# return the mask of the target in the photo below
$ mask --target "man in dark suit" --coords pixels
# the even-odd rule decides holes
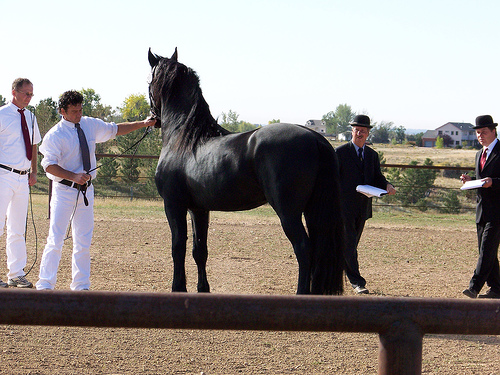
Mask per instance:
[[[476,117],[476,125],[472,128],[476,130],[476,135],[479,142],[483,147],[476,155],[475,161],[476,179],[485,183],[477,191],[476,222],[479,251],[479,256],[476,267],[468,288],[463,291],[465,295],[471,298],[496,298],[500,298],[500,273],[498,257],[498,249],[500,242],[500,147],[497,137],[496,125],[490,115]],[[490,288],[484,295],[478,295],[486,282]],[[460,178],[463,183],[472,180],[470,176],[464,174]]]
[[[372,199],[356,191],[357,185],[369,185],[386,190],[391,195],[395,194],[396,190],[385,178],[381,171],[378,153],[365,144],[371,128],[369,116],[363,115],[357,115],[350,124],[352,128],[352,141],[340,146],[335,150],[338,156],[340,168],[341,189],[344,218],[346,231],[345,262],[345,272],[352,286],[357,294],[368,294],[369,292],[366,286],[366,281],[360,274],[358,261],[357,248],[366,220],[372,217]]]

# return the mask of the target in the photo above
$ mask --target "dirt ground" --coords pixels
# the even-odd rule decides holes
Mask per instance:
[[[170,330],[20,326],[0,326],[1,348],[0,374],[377,374],[378,334],[344,333]],[[415,225],[386,223],[374,217],[367,225],[360,246],[361,271],[367,280],[371,295],[358,298],[376,298],[386,296],[415,297],[466,298],[460,293],[467,285],[476,261],[476,241],[472,218],[469,225]],[[147,203],[138,201],[116,204],[108,202],[96,203],[96,218],[92,254],[92,290],[170,292],[172,265],[170,255],[170,233],[159,202]],[[276,217],[243,213],[213,213],[210,227],[208,276],[213,293],[236,294],[294,294],[296,289],[297,265],[290,245],[283,233]],[[496,336],[427,335],[423,343],[423,374],[500,374],[500,339]],[[48,226],[45,201],[38,201],[34,208],[38,239],[38,259],[28,278],[35,283]],[[70,289],[70,242],[64,248],[58,281],[58,289]],[[187,259],[188,291],[196,291],[196,272],[193,259]],[[0,274],[5,275],[5,236],[0,238]],[[30,263],[34,257],[34,242],[31,228],[28,237]],[[354,295],[350,287],[346,286],[346,295]]]

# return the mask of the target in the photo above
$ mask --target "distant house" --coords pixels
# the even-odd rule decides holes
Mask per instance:
[[[451,141],[450,147],[465,146],[474,146],[478,144],[474,129],[472,129],[473,125],[469,123],[463,123],[449,122],[433,130],[429,130],[422,136],[422,145],[425,147],[434,147],[436,144],[437,137],[443,137],[447,135]]]
[[[309,128],[321,134],[326,134],[326,125],[324,121],[320,120],[308,120],[305,125],[305,127]]]
[[[425,147],[435,147],[437,138],[437,131],[435,130],[427,130],[422,137],[422,146]]]

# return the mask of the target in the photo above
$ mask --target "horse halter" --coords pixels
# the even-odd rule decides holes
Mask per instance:
[[[161,114],[162,113],[158,114],[157,106],[151,91],[151,87],[153,80],[155,76],[157,65],[155,65],[152,71],[151,76],[151,81],[149,82],[149,86],[148,91],[150,103],[150,110],[152,115],[155,120],[156,118],[156,122],[154,126],[156,128],[161,128]]]

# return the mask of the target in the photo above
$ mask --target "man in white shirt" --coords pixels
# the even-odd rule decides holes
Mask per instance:
[[[33,85],[27,78],[17,78],[12,85],[12,101],[0,108],[0,237],[3,233],[5,224],[7,228],[6,250],[8,274],[7,272],[8,284],[0,280],[0,288],[9,286],[30,288],[33,284],[26,279],[24,270],[27,260],[25,237],[26,220],[29,200],[29,187],[36,183],[37,165],[37,145],[41,139],[36,119],[33,113],[25,108],[30,102],[33,95]]]
[[[64,239],[71,220],[73,242],[71,290],[88,290],[90,286],[90,247],[94,223],[93,205],[94,199],[94,189],[91,180],[96,177],[96,162],[95,151],[96,143],[101,143],[114,138],[118,135],[124,135],[141,128],[154,125],[156,121],[149,118],[143,121],[116,124],[89,117],[82,117],[83,96],[78,91],[66,91],[59,99],[59,109],[62,117],[61,121],[48,131],[40,147],[40,151],[44,156],[41,163],[48,177],[54,182],[50,207],[50,225],[48,238],[42,257],[40,268],[39,279],[35,287],[39,290],[55,288]],[[81,146],[78,126],[83,131],[88,149],[88,153]],[[89,166],[84,166],[86,152],[88,154]]]

